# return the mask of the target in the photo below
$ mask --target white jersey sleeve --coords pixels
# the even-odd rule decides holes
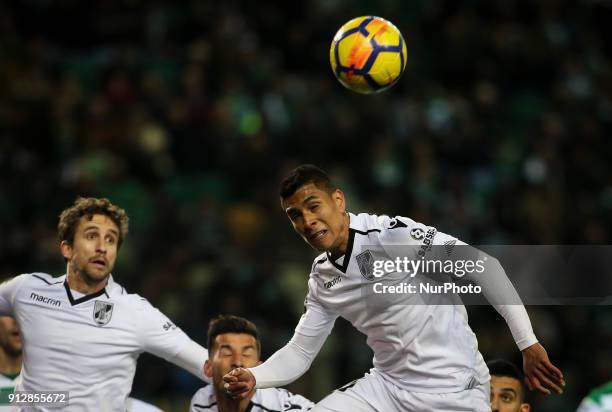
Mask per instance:
[[[203,380],[203,366],[208,357],[207,351],[202,347],[193,341],[179,328],[157,309],[152,306],[146,299],[142,299],[135,315],[139,318],[138,326],[139,328],[138,334],[142,350],[151,353],[187,370]]]
[[[381,217],[384,230],[384,244],[393,250],[393,246],[402,245],[417,245],[418,249],[412,249],[414,254],[413,258],[424,257],[428,259],[452,260],[454,253],[461,253],[461,259],[469,255],[473,260],[482,259],[486,260],[486,270],[482,273],[473,272],[464,277],[482,287],[483,294],[487,300],[505,320],[519,349],[522,350],[538,342],[532,328],[531,322],[519,296],[498,260],[450,235],[438,231],[434,228],[420,224],[408,218],[402,217],[391,218],[384,216]],[[455,251],[461,248],[460,252]]]
[[[505,320],[520,351],[538,342],[534,332],[528,315],[515,288],[497,259],[445,233],[437,232],[433,240],[433,246],[440,246],[436,250],[442,254],[452,254],[452,247],[472,248],[466,254],[470,255],[477,259],[486,261],[486,270],[482,273],[472,272],[466,275],[466,279],[482,287],[482,292],[488,301]]]
[[[338,315],[330,312],[317,302],[314,296],[312,287],[305,302],[306,311],[302,316],[289,343],[274,354],[263,364],[250,369],[256,380],[256,388],[266,388],[285,385],[294,381],[306,372],[331,332],[335,321]],[[309,286],[313,285],[310,281]]]
[[[0,316],[11,315],[13,314],[14,304],[14,298],[17,292],[21,286],[26,276],[25,274],[14,277],[0,284]]]

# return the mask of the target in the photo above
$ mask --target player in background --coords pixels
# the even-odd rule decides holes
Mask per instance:
[[[14,391],[22,366],[22,346],[21,335],[17,324],[13,318],[8,316],[2,316],[0,319],[0,412],[9,412],[11,408],[8,395]],[[162,410],[152,405],[133,398],[127,398],[127,412],[161,412]]]
[[[213,383],[200,389],[192,398],[190,412],[214,411],[229,412],[309,411],[314,405],[311,401],[299,395],[295,395],[284,389],[271,388],[250,390],[244,397],[236,398],[229,396],[225,390],[222,377],[234,368],[243,367],[252,367],[260,364],[261,346],[258,330],[253,323],[241,317],[221,315],[209,322],[207,345],[209,352],[209,358],[205,364],[205,374],[212,379]]]
[[[145,299],[135,294],[129,294],[114,279],[111,273],[116,261],[118,251],[128,232],[128,218],[124,210],[110,203],[108,199],[78,198],[73,205],[61,213],[58,226],[61,253],[67,264],[65,276],[56,277],[43,273],[22,274],[0,285],[0,315],[12,315],[20,326],[24,344],[23,369],[15,390],[36,392],[47,391],[68,391],[70,404],[61,408],[36,405],[39,411],[126,411],[126,402],[132,386],[138,355],[146,351],[184,368],[203,379],[203,367],[208,352],[191,339]]]
[[[455,238],[406,218],[347,213],[344,193],[333,185],[325,172],[313,165],[303,165],[292,171],[281,183],[281,204],[296,231],[310,246],[323,253],[315,258],[308,283],[309,290],[305,303],[305,311],[290,342],[261,365],[253,368],[237,368],[224,377],[228,393],[239,395],[256,388],[285,385],[295,380],[307,371],[332,329],[336,318],[341,316],[366,335],[368,345],[374,350],[373,369],[362,378],[332,393],[316,405],[313,411],[471,411],[490,411],[489,373],[478,348],[476,337],[467,323],[467,311],[457,298],[458,304],[412,304],[408,294],[398,296],[367,294],[376,280],[382,282],[399,281],[398,272],[378,279],[370,277],[368,266],[372,262],[369,247],[384,249],[391,245],[412,246],[412,250],[428,252],[430,245],[466,245]],[[561,372],[551,364],[545,351],[534,335],[529,318],[522,304],[503,304],[521,301],[497,260],[489,257],[486,275],[468,279],[481,286],[483,293],[505,319],[522,354],[529,386],[544,393],[561,392],[564,381]]]
[[[583,399],[576,412],[612,412],[612,381],[610,381],[594,389]]]
[[[12,317],[2,316],[0,318],[0,412],[11,411],[8,395],[13,393],[21,369],[22,359],[22,343],[20,331],[16,323]]]
[[[504,360],[494,360],[487,363],[488,368],[491,376],[491,406],[492,412],[531,412],[531,407],[526,401],[526,389],[523,384],[524,377],[519,369],[513,364]]]

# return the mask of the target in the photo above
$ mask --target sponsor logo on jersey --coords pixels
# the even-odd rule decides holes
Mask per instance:
[[[425,234],[425,232],[422,228],[418,228],[418,227],[410,230],[410,234],[412,238],[416,240],[420,240],[424,238]]]
[[[39,295],[36,293],[32,292],[30,295],[30,299],[34,300],[35,301],[44,303],[49,305],[58,307],[61,306],[61,301],[57,299],[50,298],[45,296]]]
[[[374,258],[370,250],[366,250],[355,257],[360,271],[363,277],[367,280],[371,281],[375,278],[374,273]]]
[[[424,257],[427,251],[428,252],[431,248],[433,243],[433,239],[438,231],[434,228],[430,228],[427,232],[424,237],[423,243],[420,247],[418,252],[417,253],[419,257]]]
[[[324,282],[324,287],[327,289],[329,289],[336,285],[342,281],[342,277],[340,275],[338,276],[337,276],[330,281],[326,282]]]
[[[100,326],[106,325],[111,319],[114,305],[114,303],[97,300],[96,299],[94,307],[93,317],[96,323]]]

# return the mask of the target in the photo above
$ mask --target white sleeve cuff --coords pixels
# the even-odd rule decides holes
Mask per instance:
[[[308,370],[311,364],[323,345],[328,335],[327,333],[317,336],[306,336],[296,332],[290,342],[274,354],[265,362],[261,365],[249,369],[256,379],[256,388],[264,388],[282,386],[286,385],[296,380]]]

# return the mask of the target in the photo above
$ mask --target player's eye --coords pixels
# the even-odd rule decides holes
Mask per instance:
[[[110,244],[114,244],[116,243],[116,239],[112,236],[107,236],[106,241]]]
[[[95,239],[97,235],[95,232],[90,232],[86,234],[86,239],[91,240]]]

